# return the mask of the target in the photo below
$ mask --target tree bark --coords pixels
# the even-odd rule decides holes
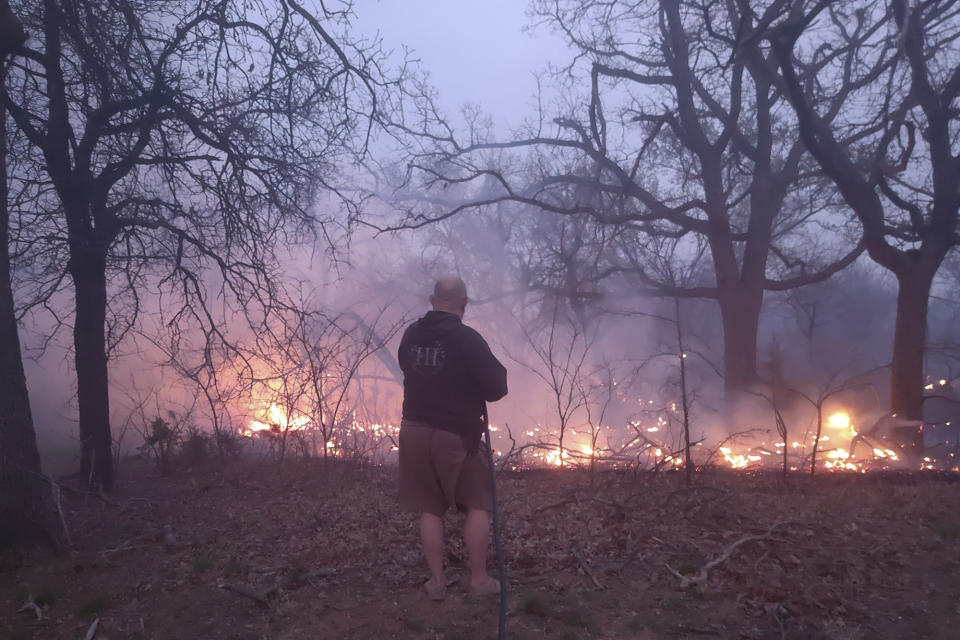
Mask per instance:
[[[721,292],[718,296],[722,319],[724,352],[724,383],[726,391],[739,391],[748,389],[757,379],[757,340],[760,312],[762,306],[763,288],[742,288],[735,292]]]
[[[916,265],[898,274],[898,291],[896,320],[891,368],[891,411],[897,415],[912,420],[922,420],[924,362],[926,341],[928,302],[934,273],[920,265]]]
[[[81,449],[81,473],[92,489],[110,491],[113,487],[112,440],[110,429],[107,359],[105,333],[106,309],[107,302],[104,252],[96,246],[96,242],[71,241],[71,269],[76,295],[76,314],[74,328],[75,358]]]
[[[23,366],[10,275],[8,190],[7,185],[7,147],[6,114],[0,110],[0,547],[10,544],[29,545],[45,540],[58,554],[66,550],[65,533],[53,505],[51,487],[42,473]],[[19,22],[11,12],[6,0],[0,0],[0,34],[16,33]],[[0,67],[0,87],[5,81],[5,65]],[[9,52],[4,48],[0,57],[1,66]]]
[[[922,420],[924,365],[928,302],[932,280],[947,253],[960,243],[957,233],[960,195],[956,187],[958,158],[952,154],[951,141],[957,119],[952,106],[958,94],[956,79],[934,88],[928,69],[929,59],[923,10],[909,10],[905,0],[893,1],[893,17],[901,37],[890,55],[902,56],[910,68],[910,92],[898,108],[883,104],[884,132],[874,152],[877,164],[865,170],[811,105],[793,63],[795,42],[825,4],[809,15],[775,29],[769,39],[776,53],[788,96],[798,118],[798,124],[804,143],[861,222],[867,253],[878,264],[893,273],[898,279],[897,313],[891,369],[891,412],[908,419]],[[888,166],[893,142],[903,127],[912,126],[915,117],[928,144],[925,170],[933,175],[933,191],[931,201],[922,207],[905,199],[886,183],[885,173],[904,169]],[[906,229],[912,248],[904,249],[889,236],[899,228]],[[901,209],[906,218],[901,224],[887,218],[891,209]],[[901,161],[909,160],[913,147],[911,142]],[[848,87],[837,88],[846,100]],[[901,112],[900,120],[889,114]],[[885,194],[888,208],[880,196]],[[932,13],[926,19],[935,20]]]

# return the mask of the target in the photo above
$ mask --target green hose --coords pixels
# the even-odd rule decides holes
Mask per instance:
[[[492,497],[493,532],[500,588],[499,603],[498,640],[506,640],[506,619],[508,588],[502,544],[500,533],[498,506],[496,486],[496,472],[486,407],[484,407],[483,417],[488,451]]]

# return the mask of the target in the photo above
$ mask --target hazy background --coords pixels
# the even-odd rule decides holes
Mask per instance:
[[[524,334],[524,327],[543,320],[544,300],[521,292],[517,263],[524,249],[507,247],[493,216],[472,214],[418,232],[380,233],[361,228],[335,263],[323,250],[294,249],[285,259],[286,275],[304,283],[317,307],[336,312],[350,310],[363,314],[386,306],[385,318],[394,323],[408,322],[426,311],[433,279],[448,272],[462,274],[476,303],[468,308],[465,321],[486,336],[495,353],[509,367],[511,394],[490,411],[496,425],[509,424],[517,437],[557,425],[557,399],[550,389],[548,368],[535,351],[544,344]],[[456,122],[464,106],[478,107],[490,117],[494,130],[505,136],[537,112],[538,97],[549,102],[557,94],[545,74],[549,67],[569,64],[573,55],[560,38],[542,26],[533,29],[522,1],[360,0],[355,5],[355,31],[377,37],[399,57],[407,46],[437,90],[438,103]],[[788,376],[795,385],[813,387],[831,376],[850,375],[881,367],[890,361],[895,299],[894,281],[863,257],[856,264],[828,282],[765,298],[760,334],[761,370],[775,343],[783,353]],[[612,277],[601,285],[600,308],[618,311],[592,322],[591,349],[585,360],[593,385],[602,383],[601,367],[619,387],[611,393],[602,422],[612,444],[624,440],[628,421],[656,424],[656,413],[677,401],[674,326],[642,314],[672,315],[672,305],[635,295],[629,283]],[[53,472],[69,467],[78,451],[70,332],[62,329],[38,356],[37,347],[51,325],[43,316],[29,316],[22,335],[28,357],[25,363],[40,448]],[[743,402],[734,414],[722,398],[719,376],[721,337],[717,306],[709,301],[684,301],[683,330],[696,355],[689,362],[696,438],[715,437],[733,430],[759,429],[768,434],[774,425],[764,402]],[[128,418],[133,397],[152,396],[157,414],[191,404],[191,391],[171,370],[158,366],[163,356],[146,341],[133,338],[124,343],[111,369],[112,416],[115,433]],[[947,345],[958,342],[959,289],[955,271],[945,270],[931,303],[930,342]],[[365,366],[366,385],[380,385],[380,421],[399,423],[399,386],[388,381],[390,368],[375,358]],[[886,410],[887,390],[883,371],[875,374],[876,384],[836,402],[856,409],[858,420],[873,421]],[[800,432],[811,428],[810,407],[792,406],[791,420]],[[570,429],[579,432],[598,417],[580,411],[571,416]],[[247,407],[236,407],[238,426],[250,418]],[[130,431],[124,447],[137,447],[137,436]],[[772,442],[775,436],[759,434],[755,438]],[[399,335],[388,346],[392,358]],[[566,351],[583,348],[572,340]]]

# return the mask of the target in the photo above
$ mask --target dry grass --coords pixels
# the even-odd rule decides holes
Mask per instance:
[[[785,488],[772,476],[730,472],[701,475],[692,491],[682,488],[678,474],[635,478],[629,473],[542,472],[503,476],[500,487],[511,596],[509,627],[511,638],[799,638],[852,639],[953,638],[960,623],[960,485],[952,478],[924,475],[825,475],[813,483],[797,476]],[[416,543],[415,519],[397,510],[393,471],[347,464],[286,463],[282,469],[266,463],[237,462],[221,473],[181,473],[162,479],[131,462],[110,505],[92,496],[70,495],[65,510],[76,548],[70,559],[53,559],[40,552],[0,556],[0,638],[78,638],[99,617],[98,638],[312,639],[317,638],[495,638],[497,600],[470,601],[455,589],[444,603],[429,602],[418,589],[426,575]],[[456,515],[448,518],[451,578],[464,569]],[[39,602],[44,618],[18,610],[30,594]]]

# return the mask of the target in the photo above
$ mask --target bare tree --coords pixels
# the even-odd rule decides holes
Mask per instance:
[[[924,355],[931,284],[947,253],[960,242],[957,229],[960,206],[957,184],[960,150],[956,133],[960,115],[956,102],[960,91],[960,67],[956,62],[960,44],[960,7],[955,2],[884,2],[795,2],[784,8],[778,27],[744,35],[747,41],[768,37],[779,65],[781,83],[796,113],[804,145],[835,184],[861,224],[867,252],[873,260],[896,276],[899,289],[891,371],[891,409],[909,419],[922,419]]]
[[[528,324],[521,321],[521,330],[534,355],[534,363],[529,363],[526,359],[512,358],[519,364],[525,367],[544,383],[549,391],[552,417],[556,419],[556,463],[562,467],[566,466],[570,457],[565,439],[576,429],[578,416],[590,399],[583,392],[585,380],[592,372],[591,352],[596,340],[598,329],[596,324],[584,326],[566,307],[562,298],[553,297],[544,301],[547,308],[542,310],[543,316]],[[546,454],[553,453],[552,443]]]
[[[564,35],[577,52],[576,60],[559,75],[576,78],[586,66],[589,82],[565,86],[554,118],[545,116],[511,141],[492,141],[485,130],[472,129],[469,141],[441,140],[414,160],[401,188],[417,190],[403,226],[422,226],[465,210],[511,200],[557,214],[592,218],[593,223],[616,230],[616,250],[607,255],[609,265],[634,275],[638,290],[657,295],[714,299],[720,306],[724,337],[724,382],[729,389],[744,389],[756,379],[758,321],[765,291],[788,289],[823,279],[855,260],[863,248],[809,242],[833,213],[834,198],[813,170],[793,129],[794,117],[772,75],[776,63],[768,49],[738,37],[788,6],[787,0],[764,2],[760,17],[735,2],[596,2],[580,0],[542,0],[534,4],[536,15]],[[662,266],[667,261],[685,264],[697,277],[687,287],[674,287]]]
[[[32,544],[45,539],[57,552],[64,552],[66,545],[65,533],[61,522],[56,516],[50,484],[42,475],[22,360],[10,273],[7,155],[8,133],[6,115],[0,113],[0,484],[4,488],[0,494],[0,546],[13,542]],[[5,83],[8,67],[8,56],[26,41],[22,23],[12,12],[7,0],[0,0],[0,87]]]
[[[336,180],[338,168],[364,155],[391,102],[384,95],[400,87],[400,77],[387,77],[378,43],[350,39],[345,35],[351,6],[305,5],[296,0],[237,3],[230,0],[111,0],[102,4],[45,0],[25,6],[27,27],[36,34],[18,53],[0,99],[46,173],[43,194],[22,211],[25,248],[40,252],[44,242],[67,248],[69,262],[46,267],[50,276],[31,302],[39,306],[68,280],[72,282],[75,305],[73,323],[83,473],[93,486],[109,489],[113,483],[107,376],[108,356],[135,323],[149,282],[167,294],[164,306],[171,322],[192,322],[208,337],[218,335],[220,320],[209,306],[211,281],[230,313],[245,314],[254,327],[276,308],[274,246],[333,237],[321,212],[337,206],[314,208],[319,196],[332,194],[354,215],[358,209]],[[44,232],[28,239],[31,228]]]

